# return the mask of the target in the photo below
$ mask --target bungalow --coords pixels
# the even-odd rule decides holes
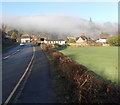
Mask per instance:
[[[104,44],[106,44],[106,38],[100,38],[96,40],[96,42],[100,42]]]
[[[23,35],[21,37],[21,42],[30,42],[31,41],[31,37],[27,34]]]
[[[109,36],[109,34],[107,33],[102,33],[98,36],[101,36],[95,41],[98,42],[102,42],[100,43],[106,44],[106,41]]]
[[[61,39],[59,39],[55,40],[57,39],[53,40],[48,39],[44,40],[44,43],[52,44],[56,44],[56,43],[61,45],[65,44],[65,40]]]

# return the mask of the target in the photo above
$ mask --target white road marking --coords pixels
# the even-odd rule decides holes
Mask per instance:
[[[18,53],[20,50],[17,50]]]
[[[30,67],[28,72],[27,73],[23,83],[22,83],[20,88],[16,96],[15,97],[14,102],[13,100],[13,104],[17,103],[18,99],[20,96],[24,88],[30,74],[32,70],[34,63],[34,59]],[[34,51],[35,53],[35,48],[33,49]],[[35,56],[34,57],[35,59]]]
[[[10,55],[14,55],[18,52],[15,52]]]
[[[5,57],[2,59],[4,60],[12,56],[13,55],[14,55],[18,52],[22,50],[23,49],[19,50],[18,50],[13,53],[12,54]]]
[[[12,91],[9,96],[6,100],[4,104],[5,105],[7,105],[14,94],[20,84],[28,71],[32,63],[35,56],[35,47],[33,47],[33,55],[29,64],[28,65],[28,66],[25,71],[21,78],[20,79],[17,84]]]
[[[10,57],[10,55],[5,57],[2,59],[6,59]]]

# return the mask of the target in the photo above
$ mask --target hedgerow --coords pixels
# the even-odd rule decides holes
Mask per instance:
[[[93,72],[87,69],[85,66],[81,65],[74,61],[70,58],[66,56],[60,52],[52,48],[50,45],[42,44],[41,48],[42,48],[43,51],[47,52],[47,53],[51,58],[55,65],[56,64],[58,66],[60,75],[64,78],[67,84],[66,87],[67,91],[69,91],[69,102],[79,103],[119,103],[119,102],[118,98],[120,94],[119,89],[118,87],[114,85],[110,82],[105,80],[101,77]]]

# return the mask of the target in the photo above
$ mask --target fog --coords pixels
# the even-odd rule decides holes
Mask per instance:
[[[63,15],[54,15],[47,14],[43,15],[27,16],[18,16],[20,17],[14,16],[4,16],[3,21],[1,21],[9,27],[14,28],[18,30],[21,30],[27,32],[43,34],[50,34],[55,35],[59,37],[60,36],[64,37],[67,36],[73,36],[77,37],[78,36],[82,33],[83,33],[88,36],[93,37],[97,37],[102,32],[106,32],[110,35],[115,34],[118,30],[118,25],[117,23],[109,22],[95,22],[93,19],[92,21],[84,19],[78,17]]]

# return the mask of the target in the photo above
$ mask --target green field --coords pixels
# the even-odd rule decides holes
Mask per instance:
[[[95,73],[100,75],[104,78],[108,80],[111,80],[113,82],[118,82],[118,47],[68,47],[59,49],[58,50],[74,60],[80,64],[84,65],[85,66],[90,70],[94,71]]]

